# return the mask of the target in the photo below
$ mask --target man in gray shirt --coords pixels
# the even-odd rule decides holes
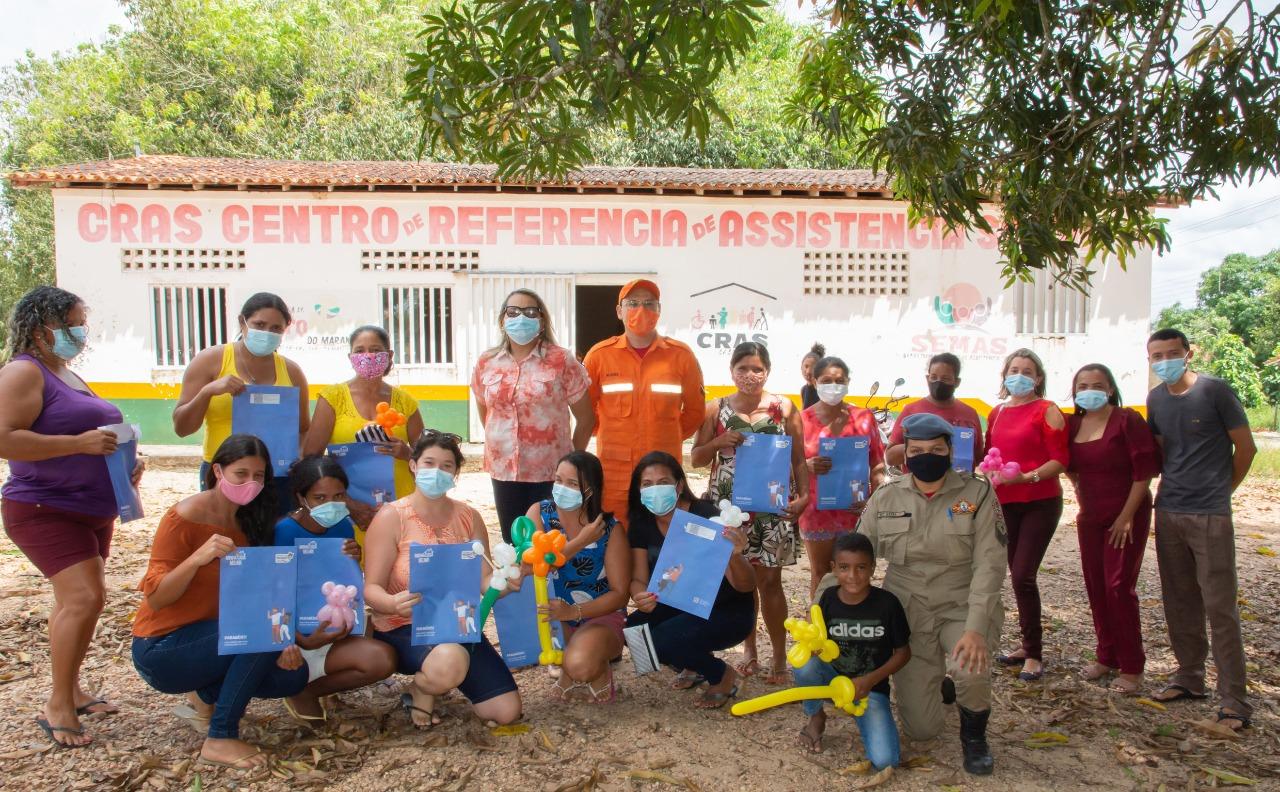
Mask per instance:
[[[1161,329],[1148,338],[1147,350],[1152,370],[1161,381],[1147,396],[1148,422],[1165,456],[1155,507],[1156,548],[1170,645],[1179,665],[1169,684],[1154,698],[1164,702],[1205,698],[1205,663],[1210,645],[1205,632],[1205,617],[1209,621],[1219,700],[1218,722],[1235,730],[1249,727],[1252,708],[1247,699],[1245,660],[1237,600],[1237,582],[1231,496],[1248,472],[1256,450],[1245,413],[1233,389],[1223,380],[1188,369],[1191,352],[1187,336],[1175,329]]]

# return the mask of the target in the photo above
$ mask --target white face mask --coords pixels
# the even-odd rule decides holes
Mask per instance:
[[[834,406],[840,404],[848,393],[848,384],[824,383],[820,383],[816,385],[817,395],[821,401],[829,405]]]

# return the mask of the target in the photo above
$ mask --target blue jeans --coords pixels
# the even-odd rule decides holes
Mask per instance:
[[[889,695],[873,691],[868,696],[868,705],[866,711],[855,719],[867,757],[876,769],[898,765],[900,758],[899,735],[891,709]],[[823,686],[829,684],[838,674],[831,665],[814,657],[804,666],[793,673],[797,686]],[[823,709],[823,700],[807,700],[802,703],[805,714],[811,717]]]
[[[215,705],[208,732],[209,738],[238,738],[239,723],[252,698],[282,698],[299,694],[308,683],[308,669],[305,665],[289,672],[277,666],[278,652],[254,654],[218,655],[218,625],[215,619],[190,624],[158,637],[134,637],[132,645],[132,655],[135,668],[146,683],[159,692],[173,694],[196,692],[202,702]]]

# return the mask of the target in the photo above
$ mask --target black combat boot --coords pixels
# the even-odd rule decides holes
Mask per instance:
[[[979,712],[972,712],[957,704],[960,717],[960,735],[964,757],[963,765],[966,772],[976,775],[990,775],[994,768],[994,760],[990,753],[986,737],[986,731],[990,710]]]

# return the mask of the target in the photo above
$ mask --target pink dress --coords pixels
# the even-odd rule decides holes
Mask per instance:
[[[819,439],[825,437],[870,436],[869,465],[871,469],[884,462],[884,447],[874,415],[871,410],[847,404],[848,417],[839,433],[833,435],[817,416],[818,404],[801,411],[801,416],[804,438],[805,459],[819,456]],[[846,510],[817,510],[817,476],[810,476],[810,502],[799,518],[799,529],[802,538],[807,541],[832,540],[843,534],[856,530],[860,513]]]

